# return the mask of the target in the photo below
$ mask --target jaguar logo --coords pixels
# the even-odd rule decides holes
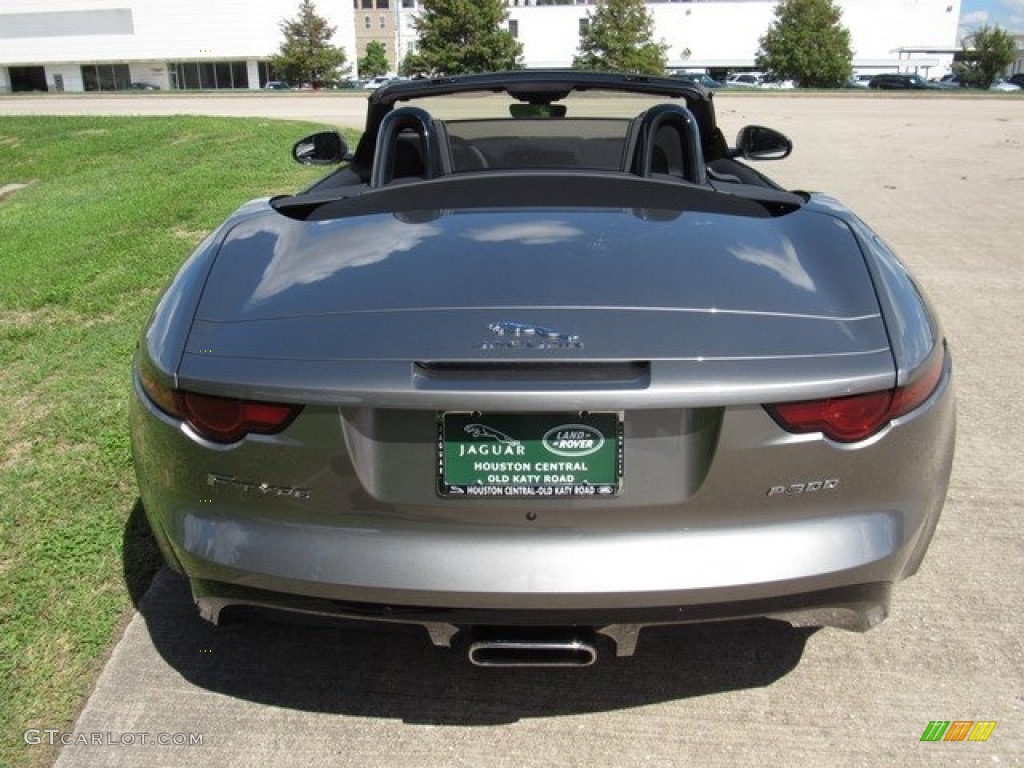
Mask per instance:
[[[521,445],[520,441],[492,427],[482,424],[476,423],[472,423],[464,426],[464,431],[475,439],[492,439],[499,443],[516,446]]]
[[[579,341],[579,336],[565,333],[552,329],[540,326],[515,322],[501,322],[489,324],[489,330],[499,336],[532,336],[544,339],[572,342]]]
[[[498,339],[485,342],[480,347],[485,350],[528,349],[582,349],[584,345],[580,340],[579,335],[566,333],[547,327],[524,323],[506,321],[489,324],[488,328]]]
[[[527,448],[518,440],[490,426],[478,423],[471,423],[464,426],[464,430],[473,440],[484,441],[479,443],[463,443],[459,445],[459,456],[479,456],[483,457],[504,456],[524,456]]]

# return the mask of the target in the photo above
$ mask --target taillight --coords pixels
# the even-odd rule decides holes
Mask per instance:
[[[141,364],[138,368],[139,380],[143,389],[152,402],[164,412],[178,418],[183,418],[180,407],[178,393],[173,389],[164,385],[150,370],[147,366]]]
[[[301,410],[301,406],[235,399],[175,390],[164,385],[143,366],[139,373],[141,385],[149,397],[161,410],[172,416],[187,422],[197,434],[210,441],[221,443],[230,443],[238,441],[250,433],[271,434],[279,432],[286,428]]]
[[[271,434],[283,430],[299,411],[298,407],[287,405],[219,397],[184,391],[182,395],[183,408],[188,422],[198,434],[214,442],[225,443],[236,442],[249,433]]]
[[[764,407],[780,426],[793,433],[805,433],[820,432],[836,442],[851,443],[865,439],[879,431],[893,420],[910,412],[925,402],[935,390],[941,379],[945,364],[945,349],[943,345],[931,356],[922,369],[909,383],[900,388],[850,396],[820,400],[768,405]]]

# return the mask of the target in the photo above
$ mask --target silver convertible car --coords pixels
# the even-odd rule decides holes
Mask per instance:
[[[900,262],[871,229],[833,198],[781,189],[746,161],[784,158],[793,148],[785,135],[748,125],[730,147],[716,123],[711,92],[687,81],[599,73],[528,71],[394,83],[371,94],[365,131],[353,152],[334,131],[307,136],[292,151],[301,163],[343,164],[304,192],[246,203],[201,244],[163,293],[144,330],[134,362],[131,432],[138,482],[152,530],[169,565],[187,576],[200,613],[212,622],[239,605],[424,626],[434,644],[458,649],[479,665],[587,665],[601,652],[632,655],[643,626],[761,617],[864,631],[888,616],[892,585],[917,571],[938,522],[951,469],[955,424],[950,357],[934,312]]]

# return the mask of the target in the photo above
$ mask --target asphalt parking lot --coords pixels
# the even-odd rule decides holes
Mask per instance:
[[[958,393],[958,449],[947,505],[921,573],[896,588],[891,618],[867,634],[795,629],[768,622],[646,630],[631,659],[604,658],[594,667],[568,671],[476,669],[459,657],[433,649],[419,629],[372,626],[352,630],[303,624],[210,626],[198,619],[182,579],[161,571],[120,640],[71,734],[79,743],[64,747],[56,766],[379,766],[632,766],[639,765],[904,766],[1024,764],[1024,468],[1024,382],[1024,300],[1024,97],[919,98],[719,95],[718,116],[729,137],[748,122],[769,125],[789,134],[797,147],[791,159],[758,167],[788,187],[830,191],[852,207],[896,249],[937,306],[953,351]],[[363,99],[300,94],[178,98],[162,94],[131,97],[0,97],[0,117],[6,114],[237,114],[361,126]],[[920,742],[921,734],[932,720],[996,721],[987,742]]]

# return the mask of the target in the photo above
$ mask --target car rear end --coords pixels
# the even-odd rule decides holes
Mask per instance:
[[[345,617],[423,623],[440,646],[463,640],[479,663],[585,663],[592,659],[592,632],[612,637],[620,654],[631,654],[641,625],[761,616],[862,630],[886,618],[891,585],[917,570],[941,510],[951,463],[954,419],[949,359],[922,299],[867,247],[857,224],[822,208],[779,217],[570,209],[439,213],[433,216],[358,216],[325,222],[291,221],[268,210],[242,219],[206,257],[193,320],[171,372],[153,329],[171,325],[157,314],[138,357],[131,429],[140,487],[155,535],[169,562],[187,574],[203,615],[215,621],[224,606],[252,604]],[[927,321],[915,347],[889,325],[893,308],[915,305]]]

